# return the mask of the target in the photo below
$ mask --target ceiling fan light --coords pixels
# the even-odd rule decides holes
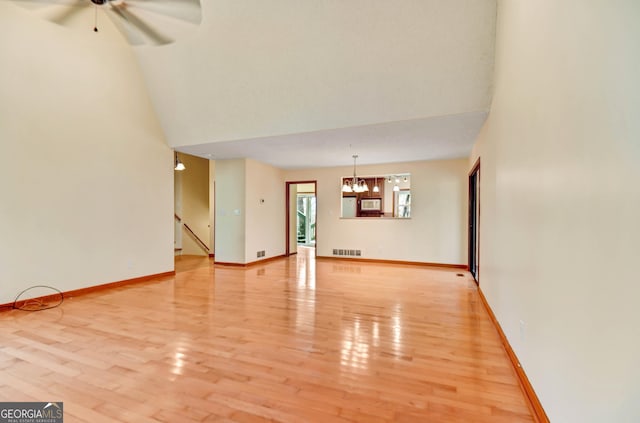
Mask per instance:
[[[378,185],[375,185],[373,188],[373,192],[377,193],[379,192],[379,188]]]

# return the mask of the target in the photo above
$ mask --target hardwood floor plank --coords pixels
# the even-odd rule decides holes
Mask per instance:
[[[534,422],[513,369],[469,275],[458,277],[459,270],[395,264],[315,260],[310,249],[301,248],[297,255],[246,268],[215,266],[209,258],[176,257],[176,275],[134,285],[117,287],[66,300],[60,308],[33,313],[14,311],[0,313],[0,401],[63,401],[67,422],[210,422],[426,422]]]

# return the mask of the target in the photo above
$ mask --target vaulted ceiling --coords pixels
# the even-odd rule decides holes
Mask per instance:
[[[160,21],[163,29],[179,34],[176,42],[164,46],[134,46],[153,104],[170,145],[179,151],[215,159],[249,157],[283,168],[352,165],[352,154],[358,154],[360,164],[467,157],[489,109],[494,55],[496,0],[347,0],[201,0],[202,20],[200,26],[171,28],[171,20]]]

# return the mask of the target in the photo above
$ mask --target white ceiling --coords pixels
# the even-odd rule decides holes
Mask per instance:
[[[359,155],[358,163],[365,164],[467,157],[490,107],[495,35],[496,0],[400,0],[392,2],[381,0],[201,0],[203,22],[198,26],[185,26],[154,14],[142,15],[150,25],[176,37],[177,41],[168,45],[134,47],[153,104],[170,146],[179,151],[213,159],[248,157],[282,168],[299,168],[350,165],[353,153]],[[66,22],[86,32],[91,7]],[[58,7],[71,2],[57,0]]]
[[[231,141],[226,141],[178,147],[179,151],[198,156],[211,159],[251,158],[281,168],[289,169],[323,167],[349,165],[353,163],[352,154],[358,154],[358,164],[373,164],[421,160],[462,158],[468,156],[473,142],[486,118],[486,112],[478,112],[456,115],[320,131]]]

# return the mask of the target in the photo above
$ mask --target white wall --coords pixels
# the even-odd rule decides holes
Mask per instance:
[[[256,261],[256,251],[265,250],[267,258],[285,254],[285,181],[317,180],[317,252],[319,256],[332,256],[332,248],[362,249],[362,258],[453,264],[466,264],[467,159],[428,161],[357,167],[361,175],[411,173],[412,193],[412,219],[340,219],[341,178],[352,173],[352,167],[325,168],[291,171],[284,171],[250,159],[216,160],[216,261],[244,264]]]
[[[20,290],[36,284],[50,285],[64,291],[173,270],[173,223],[172,153],[166,144],[151,105],[133,53],[120,36],[107,26],[98,34],[67,29],[40,19],[8,2],[0,2],[0,158],[0,298],[0,303],[9,303]]]
[[[297,253],[297,199],[298,189],[304,184],[290,184],[289,189],[289,238],[288,242],[289,244],[289,254]],[[313,184],[307,184],[310,185],[313,187]]]
[[[353,174],[352,167],[325,168],[285,171],[286,181],[307,180],[317,180],[317,255],[331,257],[333,248],[362,249],[362,258],[453,264],[467,264],[466,242],[467,196],[467,159],[458,160],[427,161],[368,166],[358,166],[357,171],[359,175],[411,173],[412,207],[412,219],[383,219],[379,218],[341,219],[341,178]]]
[[[215,164],[215,160],[209,160],[209,230],[210,228],[208,237],[210,250],[211,254],[215,254]]]
[[[285,184],[282,170],[254,160],[246,159],[246,231],[245,262],[251,262],[259,260],[256,256],[257,251],[265,250],[265,259],[285,254],[286,240],[286,216]]]
[[[308,183],[304,183],[300,184],[295,184],[296,186],[296,192],[302,194],[311,194],[315,193],[315,188],[314,184]]]
[[[640,120],[637,115],[640,110],[640,3],[634,0],[605,2],[512,0],[499,2],[494,99],[490,115],[479,138],[470,164],[480,155],[481,159],[480,285],[552,422],[640,422],[640,335],[638,266],[640,229]]]
[[[246,243],[245,232],[246,192],[246,159],[234,159],[232,160],[217,160],[215,166],[215,179],[216,183],[215,192],[216,215],[215,220],[215,262],[245,264],[245,247]]]
[[[216,213],[215,228],[216,262],[244,264],[285,254],[285,188],[283,171],[266,164],[250,159],[235,159],[233,160],[218,160],[215,164],[215,177],[216,187],[215,191]],[[257,251],[265,250],[265,257],[257,258]]]

